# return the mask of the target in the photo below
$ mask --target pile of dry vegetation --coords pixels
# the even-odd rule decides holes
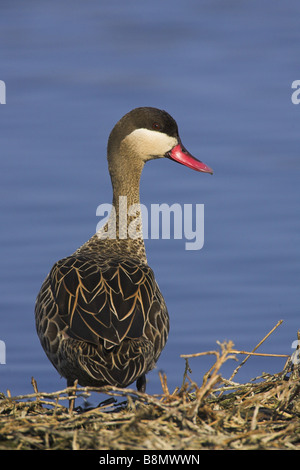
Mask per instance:
[[[239,384],[232,380],[238,369],[255,351],[269,335],[267,335],[251,353],[236,351],[230,341],[219,345],[219,350],[196,354],[191,356],[210,354],[215,355],[215,363],[203,378],[203,383],[199,386],[191,380],[188,361],[190,356],[185,356],[186,366],[182,386],[171,393],[168,389],[166,376],[161,375],[162,395],[151,396],[129,389],[123,390],[112,387],[105,387],[97,390],[112,397],[97,407],[83,410],[69,407],[70,391],[75,397],[88,397],[96,389],[75,387],[52,393],[43,393],[38,391],[36,383],[33,378],[34,393],[16,397],[0,394],[0,449],[50,449],[155,450],[168,450],[239,449],[243,450],[268,449],[300,450],[300,390],[299,371],[295,357],[288,357],[284,369],[275,375],[265,374],[245,384]],[[220,372],[222,364],[229,359],[242,353],[248,355],[234,372],[229,380],[224,379]],[[125,401],[115,404],[120,397]]]

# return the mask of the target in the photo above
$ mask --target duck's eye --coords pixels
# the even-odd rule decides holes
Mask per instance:
[[[157,122],[155,122],[152,124],[152,128],[155,130],[160,131],[162,129],[161,125]]]

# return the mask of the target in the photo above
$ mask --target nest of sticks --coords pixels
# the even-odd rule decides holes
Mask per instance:
[[[165,375],[160,374],[162,394],[152,396],[129,389],[121,389],[114,387],[93,388],[76,386],[53,393],[39,392],[36,381],[32,379],[34,394],[12,397],[10,393],[0,393],[0,450],[86,450],[191,450],[252,450],[263,449],[300,450],[300,413],[299,348],[292,355],[288,356],[283,370],[273,375],[265,373],[245,384],[238,383],[233,380],[240,367],[253,355],[284,356],[256,353],[258,348],[281,322],[279,322],[251,352],[237,351],[232,342],[218,343],[217,350],[182,356],[185,360],[185,370],[182,385],[170,393]],[[199,386],[191,378],[189,363],[190,357],[200,357],[207,354],[214,355],[215,361]],[[73,402],[80,397],[88,398],[94,392],[104,393],[110,397],[96,407],[76,408]],[[229,359],[236,358],[242,353],[246,357],[233,372],[230,379],[224,379],[221,374],[222,365]]]

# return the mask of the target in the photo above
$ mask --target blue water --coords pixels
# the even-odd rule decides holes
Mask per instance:
[[[300,107],[291,103],[292,81],[299,79],[300,5],[298,1],[275,2],[271,1],[231,2],[184,0],[143,3],[136,0],[107,2],[79,1],[25,2],[22,6],[3,0],[1,4],[0,29],[0,79],[6,82],[6,105],[0,105],[0,132],[1,164],[0,181],[1,203],[0,338],[6,345],[6,364],[0,364],[0,391],[10,390],[13,395],[32,392],[31,377],[35,376],[40,390],[52,391],[64,388],[65,384],[45,356],[35,332],[34,303],[42,281],[55,261],[71,253],[94,233],[97,224],[96,209],[99,203],[111,203],[111,190],[106,159],[106,145],[109,132],[119,118],[135,106],[153,106],[165,109],[177,120],[183,143],[191,152],[214,169],[214,176],[200,174],[168,160],[147,163],[142,176],[141,195],[143,204],[160,203],[205,204],[205,244],[200,251],[186,251],[184,240],[146,240],[147,255],[167,303],[171,319],[169,340],[155,370],[148,375],[148,393],[161,392],[158,371],[163,370],[167,375],[170,391],[181,384],[185,362],[179,355],[217,349],[216,341],[232,340],[238,349],[251,350],[281,318],[283,323],[260,348],[261,352],[289,354],[299,328],[300,299],[299,196],[300,159],[299,152]],[[264,372],[278,372],[284,366],[285,359],[251,358],[234,378],[242,382]],[[212,357],[190,359],[193,380],[199,382],[212,363]],[[228,379],[237,364],[229,360],[221,371]]]

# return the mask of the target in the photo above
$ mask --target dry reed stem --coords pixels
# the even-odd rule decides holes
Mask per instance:
[[[252,351],[251,353],[253,354],[263,343],[283,322],[283,320],[279,320],[275,326],[271,329],[255,347]],[[230,380],[236,375],[240,368],[244,365],[246,361],[250,358],[251,354],[249,354],[242,362],[233,372],[230,378]]]

